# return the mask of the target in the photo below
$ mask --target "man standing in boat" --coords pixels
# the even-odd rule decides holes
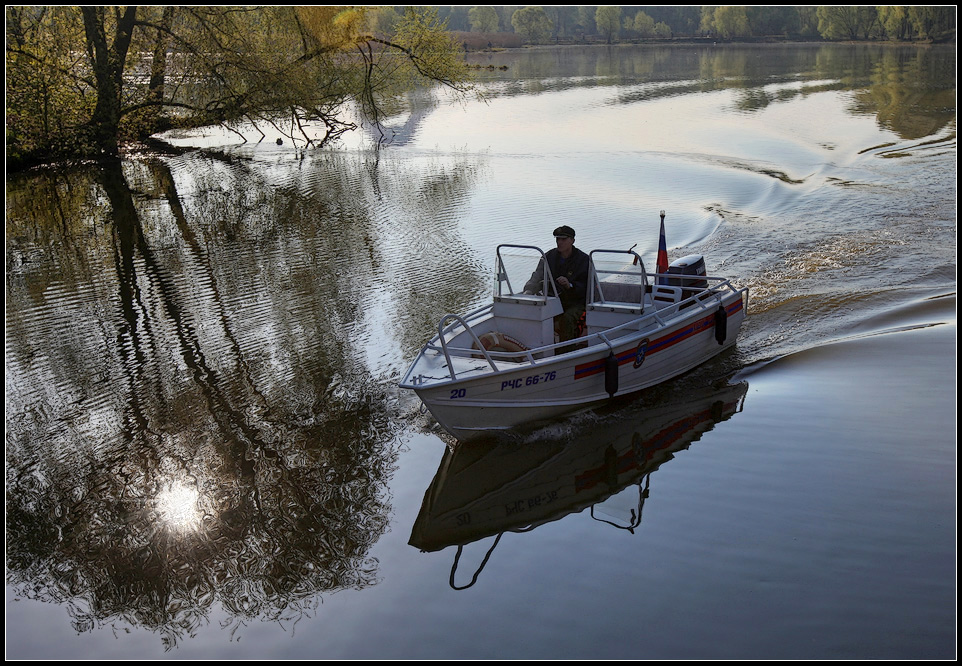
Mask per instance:
[[[550,272],[555,279],[558,292],[564,312],[555,319],[560,341],[566,341],[578,337],[579,322],[585,311],[589,264],[589,256],[574,246],[575,232],[572,227],[564,225],[555,229],[553,233],[556,241],[556,248],[549,250],[545,255]],[[544,279],[544,262],[542,262],[525,285],[524,293],[533,294],[541,291]],[[570,348],[561,348],[558,353],[570,352]]]

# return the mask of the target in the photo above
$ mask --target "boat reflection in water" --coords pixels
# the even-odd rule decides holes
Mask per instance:
[[[671,388],[671,394],[649,395],[611,411],[586,413],[562,435],[545,428],[522,441],[492,440],[447,448],[434,479],[427,490],[408,544],[424,551],[438,551],[450,546],[458,546],[449,583],[457,590],[473,585],[504,532],[526,531],[588,508],[591,518],[631,532],[639,525],[652,473],[716,425],[742,410],[748,382],[691,390],[684,382]],[[490,536],[497,537],[468,585],[455,585],[455,575],[463,546]]]

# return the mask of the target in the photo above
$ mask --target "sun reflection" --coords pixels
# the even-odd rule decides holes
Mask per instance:
[[[171,528],[181,531],[193,531],[199,529],[201,522],[201,513],[198,507],[199,494],[197,489],[177,484],[172,484],[159,493],[156,499],[158,511],[162,520]]]

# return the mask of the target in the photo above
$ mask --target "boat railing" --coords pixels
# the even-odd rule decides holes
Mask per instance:
[[[617,250],[597,249],[590,252],[587,304],[590,309],[602,307],[639,314],[644,310],[645,293],[649,290],[644,264],[640,256],[632,250]],[[603,259],[607,256],[616,258]]]
[[[496,282],[494,295],[496,299],[523,294],[526,284],[541,270],[541,286],[536,292],[541,295],[541,299],[533,299],[529,296],[526,300],[533,303],[545,301],[549,297],[558,297],[558,292],[545,253],[537,246],[502,244],[496,247]],[[529,254],[511,254],[504,250],[524,251]]]
[[[664,326],[669,323],[669,319],[682,309],[696,307],[706,311],[715,306],[728,293],[745,295],[748,291],[747,287],[737,288],[727,279],[708,276],[699,276],[701,280],[708,280],[709,286],[678,302],[676,307],[655,309],[605,330],[591,333],[575,340],[564,341],[528,350],[499,352],[486,350],[469,323],[486,315],[493,305],[488,304],[463,316],[451,313],[442,317],[439,323],[437,338],[426,345],[426,349],[443,353],[449,375],[453,381],[458,378],[458,372],[451,358],[483,358],[495,373],[505,372],[516,369],[520,363],[532,365],[552,356],[558,348],[576,345],[587,347],[603,344],[611,349],[621,335],[641,330],[651,325]],[[449,346],[449,340],[466,331],[475,345],[471,348]],[[660,274],[648,274],[649,279]],[[498,366],[499,361],[507,365]]]
[[[451,379],[457,379],[457,374],[451,359],[452,353],[456,356],[469,356],[477,359],[480,353],[495,372],[500,372],[499,368],[495,362],[496,359],[517,362],[518,356],[523,356],[533,363],[534,359],[530,350],[517,352],[493,352],[486,349],[482,343],[478,335],[468,323],[472,319],[476,319],[492,306],[490,305],[470,313],[463,318],[459,315],[450,313],[441,318],[438,329],[439,333],[437,339],[440,343],[440,350],[445,358]],[[448,346],[447,338],[455,336],[455,328],[459,325],[469,334],[474,344],[473,348],[453,347]],[[437,346],[430,343],[426,346],[430,349],[437,350]],[[446,323],[454,319],[452,324]]]

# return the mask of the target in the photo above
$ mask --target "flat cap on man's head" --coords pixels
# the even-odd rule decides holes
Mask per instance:
[[[555,229],[553,233],[554,237],[566,237],[575,238],[575,232],[573,228],[567,225],[563,225]]]

